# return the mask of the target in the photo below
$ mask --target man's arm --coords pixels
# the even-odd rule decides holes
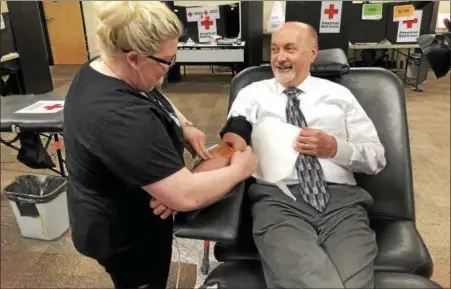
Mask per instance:
[[[252,90],[252,86],[248,86],[240,91],[229,112],[227,121],[220,133],[221,141],[218,146],[214,148],[211,152],[214,157],[213,159],[203,161],[191,171],[195,173],[213,170],[228,166],[234,151],[244,151],[250,143],[250,141],[252,130],[252,124],[255,123],[256,117],[256,105],[254,99],[255,94]]]
[[[241,151],[245,149],[247,145],[250,145],[253,124],[256,122],[258,108],[255,99],[255,93],[253,85],[251,85],[244,88],[240,91],[235,99],[229,112],[227,121],[220,133],[223,142],[230,144],[235,150],[239,150]]]
[[[221,143],[210,151],[214,158],[208,160],[202,161],[191,171],[194,173],[209,171],[222,168],[230,165],[230,162],[235,151],[232,146],[225,142],[221,142]]]
[[[352,94],[352,102],[347,106],[346,113],[347,139],[343,139],[335,138],[337,143],[337,150],[335,156],[331,159],[338,164],[349,168],[354,172],[370,174],[377,174],[386,166],[385,150],[379,139],[375,126],[364,110]]]

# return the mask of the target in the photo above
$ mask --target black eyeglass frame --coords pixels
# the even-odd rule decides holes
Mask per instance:
[[[150,56],[144,56],[155,61],[162,64],[168,65],[169,67],[170,68],[175,65],[176,61],[176,56],[173,57],[171,61],[167,61],[163,59],[154,56],[148,55]],[[124,53],[127,53],[133,51],[131,50],[123,50]]]

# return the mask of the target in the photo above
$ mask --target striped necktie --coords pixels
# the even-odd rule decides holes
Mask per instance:
[[[299,154],[296,163],[296,168],[301,188],[301,196],[306,202],[319,211],[323,211],[327,204],[330,198],[330,194],[329,194],[320,163],[316,157],[302,154]],[[302,128],[307,127],[307,123],[301,110],[299,101],[297,97],[303,92],[297,88],[288,88],[283,91],[288,97],[286,110],[287,122]]]

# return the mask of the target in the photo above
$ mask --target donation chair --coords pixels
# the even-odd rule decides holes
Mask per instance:
[[[441,288],[430,279],[433,267],[430,254],[417,230],[415,222],[414,194],[404,89],[401,81],[394,74],[383,68],[351,68],[343,51],[339,49],[320,50],[317,60],[311,67],[311,75],[330,79],[350,89],[374,123],[386,151],[387,167],[375,177],[356,173],[357,184],[367,190],[374,197],[374,204],[370,209],[371,226],[376,233],[379,251],[375,264],[376,274],[376,288]],[[177,215],[174,234],[179,237],[215,241],[214,256],[222,263],[207,276],[203,287],[216,285],[220,288],[266,288],[265,280],[258,254],[252,239],[252,233],[249,202],[246,191],[253,178],[238,185],[220,201],[204,209]],[[229,103],[229,108],[240,90],[253,82],[274,77],[270,66],[248,67],[232,79]]]

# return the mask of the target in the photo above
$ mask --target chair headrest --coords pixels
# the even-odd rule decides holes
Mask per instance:
[[[314,63],[311,65],[310,72],[312,76],[327,78],[332,78],[339,77],[350,72],[350,65],[347,57],[343,50],[338,48],[330,49],[319,50],[317,57]],[[269,64],[264,64],[260,66],[269,68],[272,66]]]
[[[344,74],[350,73],[350,65],[347,56],[343,50],[338,48],[330,49],[320,50],[315,61],[311,66],[310,72],[312,76],[321,77],[338,77]]]

